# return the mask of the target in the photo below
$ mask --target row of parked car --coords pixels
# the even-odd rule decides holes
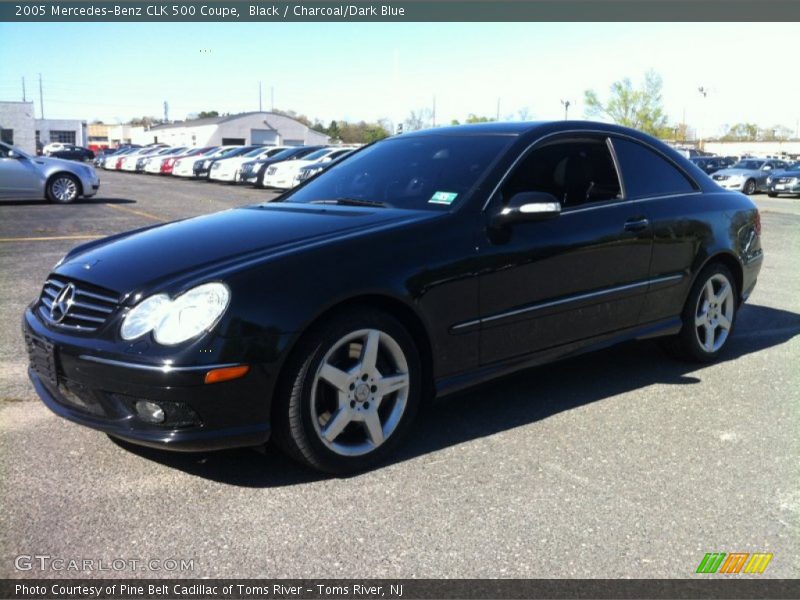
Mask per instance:
[[[690,160],[709,175],[717,184],[726,189],[739,191],[749,195],[758,192],[766,192],[771,198],[783,194],[800,194],[800,162],[790,163],[784,160],[776,159],[755,158],[751,157],[736,160],[732,157],[691,157]]]
[[[327,168],[353,151],[355,147],[329,146],[296,146],[230,145],[207,147],[173,147],[158,144],[145,147],[128,146],[109,153],[100,154],[94,158],[94,165],[103,169],[191,178],[230,183],[249,184],[256,187],[289,189]]]

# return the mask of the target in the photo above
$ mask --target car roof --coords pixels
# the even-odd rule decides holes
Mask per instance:
[[[537,132],[541,134],[583,130],[613,133],[620,133],[640,139],[651,139],[647,135],[633,129],[613,124],[594,121],[576,120],[561,120],[557,121],[492,122],[439,127],[414,131],[401,134],[402,137],[411,136],[442,135],[504,135],[521,136]]]

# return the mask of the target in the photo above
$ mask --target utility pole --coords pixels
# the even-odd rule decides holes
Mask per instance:
[[[168,102],[165,100],[163,104],[164,112],[164,122],[167,123],[169,122],[168,113]]]
[[[433,98],[432,111],[432,126],[436,128],[436,97],[434,94]]]
[[[501,98],[498,98],[497,101],[496,120],[497,121],[501,120],[500,119],[500,108]]]
[[[570,100],[566,100],[562,99],[560,102],[564,107],[565,111],[564,120],[568,120],[568,111],[571,104]]]
[[[271,97],[271,112],[274,112],[275,108],[274,103],[274,88],[272,85],[270,89]]]
[[[259,92],[259,112],[263,112],[262,103],[262,83],[260,80],[259,82],[258,88]]]
[[[44,120],[43,98],[42,77],[40,72],[39,74],[39,81],[40,103],[40,118]]]
[[[23,75],[22,80],[22,96],[23,102],[26,102],[26,94],[25,79]]]
[[[707,96],[709,91],[708,87],[703,86],[698,87],[698,91],[704,99],[708,97]],[[699,141],[698,146],[701,151],[704,147],[703,140],[704,136],[700,133],[698,133]],[[705,113],[705,102],[703,105],[701,125],[705,125],[702,121],[705,121],[706,114]],[[701,129],[698,127],[698,131]]]

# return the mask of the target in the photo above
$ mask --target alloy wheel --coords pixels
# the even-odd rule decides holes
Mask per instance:
[[[310,397],[311,407],[311,418],[315,432],[324,445],[340,456],[362,456],[380,447],[396,430],[406,410],[410,385],[408,362],[402,348],[392,336],[376,329],[362,329],[348,334],[335,343],[324,356],[314,376]]]
[[[709,278],[699,296],[695,312],[695,332],[698,342],[705,352],[713,353],[719,350],[725,343],[732,328],[735,306],[735,300],[732,285],[726,276],[720,273],[716,273]]]
[[[78,190],[74,180],[68,177],[60,177],[53,181],[51,188],[53,196],[60,202],[70,202],[76,198]]]

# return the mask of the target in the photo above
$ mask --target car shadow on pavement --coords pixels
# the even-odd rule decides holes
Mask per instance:
[[[532,423],[571,409],[655,384],[690,386],[702,382],[696,374],[707,365],[675,360],[667,356],[655,340],[625,343],[602,351],[585,354],[540,367],[531,368],[428,404],[421,413],[407,440],[389,462],[393,464],[409,460],[459,444]],[[118,441],[122,447],[145,458],[199,477],[232,485],[248,487],[276,487],[301,484],[330,478],[297,464],[269,445],[264,453],[248,449],[186,454],[140,447]],[[800,334],[800,314],[758,305],[746,305],[738,317],[736,329],[720,362],[727,362],[783,343]]]

